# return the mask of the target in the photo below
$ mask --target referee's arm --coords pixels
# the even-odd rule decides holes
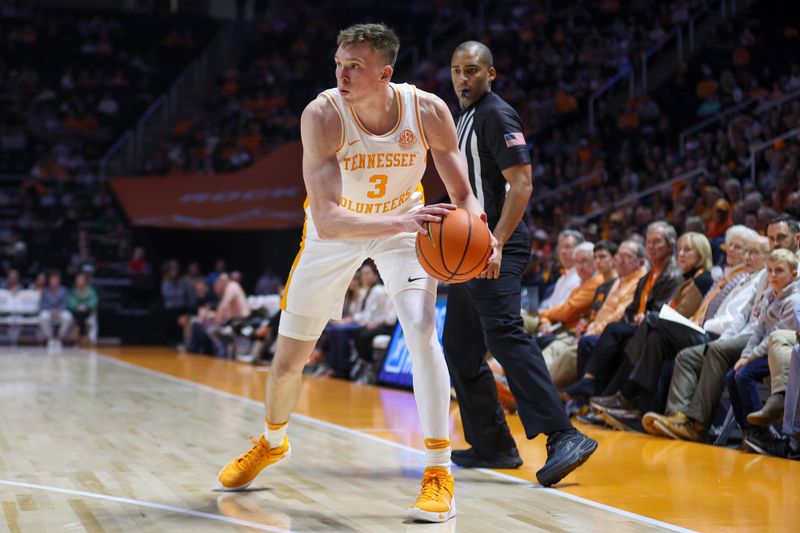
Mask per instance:
[[[479,277],[497,280],[499,275],[502,258],[502,248],[510,237],[519,223],[522,219],[529,202],[532,192],[531,163],[521,163],[502,170],[502,175],[510,187],[507,193],[500,217],[493,233],[498,242],[497,253],[489,262],[486,269]]]

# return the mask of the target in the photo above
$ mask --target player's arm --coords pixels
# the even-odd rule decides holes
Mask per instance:
[[[418,232],[426,234],[423,224],[428,221],[436,222],[449,211],[444,207],[429,206],[412,214],[364,218],[340,206],[342,190],[342,178],[336,154],[341,140],[342,126],[338,113],[322,96],[308,104],[301,117],[301,136],[303,148],[303,174],[311,211],[320,238],[342,240],[368,240],[403,232]]]
[[[449,110],[444,102],[434,94],[419,91],[420,113],[425,136],[428,142],[432,156],[439,174],[448,192],[450,198],[456,205],[481,216],[485,219],[485,215],[477,199],[472,192],[468,179],[466,161],[458,148],[455,124]]]

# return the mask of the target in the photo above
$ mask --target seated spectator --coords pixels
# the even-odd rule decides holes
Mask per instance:
[[[272,295],[281,293],[283,288],[282,280],[277,276],[273,270],[267,269],[256,282],[256,286],[254,292],[255,295]]]
[[[128,273],[134,275],[149,275],[152,270],[150,265],[145,258],[145,250],[141,247],[136,247],[133,251],[132,258],[127,262]]]
[[[48,349],[58,350],[68,335],[72,324],[72,316],[68,309],[68,291],[61,283],[60,272],[54,271],[49,274],[47,287],[41,293],[39,304],[39,314],[40,326],[46,340]],[[58,337],[54,335],[53,326],[58,325]]]
[[[34,290],[41,294],[48,286],[48,275],[44,272],[39,272],[36,276],[33,283],[28,287],[32,290]]]
[[[658,221],[648,225],[645,244],[647,259],[651,266],[647,274],[638,281],[632,302],[626,309],[622,321],[609,323],[600,335],[591,337],[583,336],[578,346],[578,374],[583,376],[571,386],[560,389],[562,396],[569,399],[582,398],[588,399],[603,390],[625,357],[624,348],[644,319],[647,312],[657,312],[663,304],[667,303],[680,284],[683,278],[674,258],[673,252],[677,239],[675,229],[666,222]]]
[[[592,407],[602,414],[606,423],[621,429],[624,424],[638,421],[641,416],[636,408],[636,398],[650,410],[652,406],[655,387],[661,368],[663,351],[653,351],[664,347],[659,331],[666,330],[666,322],[659,319],[659,311],[650,311],[645,317],[624,349],[627,356],[623,359],[606,391],[612,393],[590,399]],[[696,312],[712,283],[711,273],[711,248],[707,238],[701,233],[689,232],[682,235],[678,241],[678,265],[683,275],[683,282],[678,288],[668,305],[688,318]]]
[[[217,276],[214,286],[214,291],[219,298],[219,303],[213,313],[205,309],[193,326],[189,349],[194,352],[215,355],[221,357],[225,355],[227,343],[230,339],[223,335],[222,328],[232,319],[246,317],[249,313],[245,294],[240,284],[230,278],[228,274],[223,272]]]
[[[589,319],[580,323],[576,329],[575,334],[556,340],[543,350],[543,355],[554,384],[558,387],[564,387],[575,381],[577,369],[577,351],[578,341],[585,335],[599,335],[608,323],[620,320],[623,316],[626,308],[632,301],[638,280],[646,274],[644,267],[644,247],[633,241],[625,241],[619,247],[614,257],[614,267],[615,279],[598,287]],[[605,276],[602,258],[598,261],[598,256],[603,254],[604,241],[600,241],[595,247],[595,258],[598,271]],[[599,310],[594,309],[599,304]],[[614,248],[610,245],[609,250]]]
[[[189,312],[189,297],[186,286],[179,277],[179,266],[176,260],[171,260],[164,264],[161,286],[160,288],[164,309],[166,313],[166,320],[165,343],[173,345],[180,342],[181,334],[179,321],[180,317]]]
[[[770,254],[767,264],[770,293],[763,304],[757,324],[738,360],[726,376],[727,387],[731,400],[731,404],[738,423],[744,429],[750,427],[745,415],[758,411],[761,407],[761,401],[756,387],[759,381],[769,375],[769,367],[767,357],[770,334],[777,330],[794,327],[794,308],[800,305],[800,284],[797,280],[798,259],[794,252],[786,249],[777,249]]]
[[[746,445],[751,449],[761,454],[790,459],[800,460],[800,346],[796,337],[791,359],[788,375],[783,410],[782,434],[775,436],[769,432],[762,434],[764,436],[749,436],[745,438]],[[800,307],[796,307],[794,311],[795,319],[795,336],[800,330]]]
[[[760,313],[769,292],[766,263],[771,247],[796,246],[795,234],[785,220],[779,217],[768,228],[768,238],[763,237],[745,247],[745,263],[751,278],[736,290],[722,306],[725,312],[718,312],[718,319],[730,318],[726,326],[723,321],[720,338],[710,343],[684,349],[677,355],[668,397],[665,417],[656,413],[648,413],[643,421],[646,430],[651,433],[677,439],[696,441],[704,440],[725,386],[725,375],[739,358],[758,322]]]
[[[553,306],[563,303],[567,298],[572,290],[580,284],[580,279],[573,265],[573,253],[576,246],[584,242],[584,236],[575,230],[563,230],[558,237],[558,256],[561,267],[560,277],[556,281],[552,292],[549,297],[542,301],[539,307],[539,312]]]
[[[89,344],[95,344],[97,339],[97,318],[98,298],[96,292],[88,283],[88,278],[85,273],[81,273],[76,276],[73,288],[68,297],[68,302],[67,307],[79,329],[79,341],[82,345]]]
[[[325,355],[334,377],[349,379],[353,365],[351,341],[358,333],[365,332],[371,324],[373,329],[379,326],[385,331],[392,325],[396,319],[390,298],[374,266],[370,263],[365,263],[359,270],[359,277],[362,287],[355,313],[349,321],[345,320],[330,324],[326,329],[326,334],[328,341],[328,349]],[[365,356],[371,360],[371,342],[369,349],[362,346]]]
[[[719,336],[712,332],[700,332],[688,326],[652,314],[648,316],[626,349],[629,361],[635,362],[633,369],[614,400],[607,399],[605,407],[600,400],[593,400],[607,409],[602,417],[614,427],[643,430],[639,423],[642,413],[660,410],[665,398],[656,396],[659,378],[665,364],[671,361],[681,349],[710,342]],[[728,295],[747,276],[741,252],[748,243],[758,237],[755,232],[742,226],[735,226],[727,231],[727,261],[729,265],[722,276],[711,286],[692,315],[685,317],[700,327],[715,317],[717,310],[723,306]],[[706,250],[700,254],[710,254],[710,246],[706,247],[707,239],[696,233],[688,233],[699,239],[702,244],[699,248]],[[702,292],[702,275],[692,277],[693,287]],[[683,305],[684,313],[689,310]]]
[[[573,251],[573,264],[581,283],[573,289],[566,300],[562,303],[541,311],[539,315],[539,335],[537,341],[542,349],[554,339],[554,324],[560,323],[562,328],[573,334],[581,319],[589,314],[597,287],[611,279],[604,279],[604,275],[595,273],[594,252],[594,244],[585,242],[578,245]],[[613,270],[613,264],[609,261],[610,270],[606,274],[616,276]],[[549,338],[549,342],[540,339]]]
[[[21,282],[19,272],[15,269],[10,269],[7,274],[4,288],[10,292],[13,297],[15,295],[24,288]]]

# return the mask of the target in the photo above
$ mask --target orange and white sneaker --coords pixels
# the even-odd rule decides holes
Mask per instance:
[[[291,447],[286,436],[280,446],[271,449],[262,435],[257,439],[249,437],[253,445],[250,450],[231,461],[218,473],[218,480],[221,484],[222,490],[229,491],[241,490],[247,487],[262,470],[291,455]]]
[[[414,505],[409,510],[408,519],[430,522],[444,522],[456,515],[456,507],[454,497],[454,478],[446,469],[438,467],[427,467],[424,472],[421,487],[421,493]]]

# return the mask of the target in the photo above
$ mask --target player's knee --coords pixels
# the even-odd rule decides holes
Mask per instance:
[[[270,372],[274,374],[277,379],[301,374],[308,357],[298,353],[281,353],[280,349],[276,354],[270,366]]]

